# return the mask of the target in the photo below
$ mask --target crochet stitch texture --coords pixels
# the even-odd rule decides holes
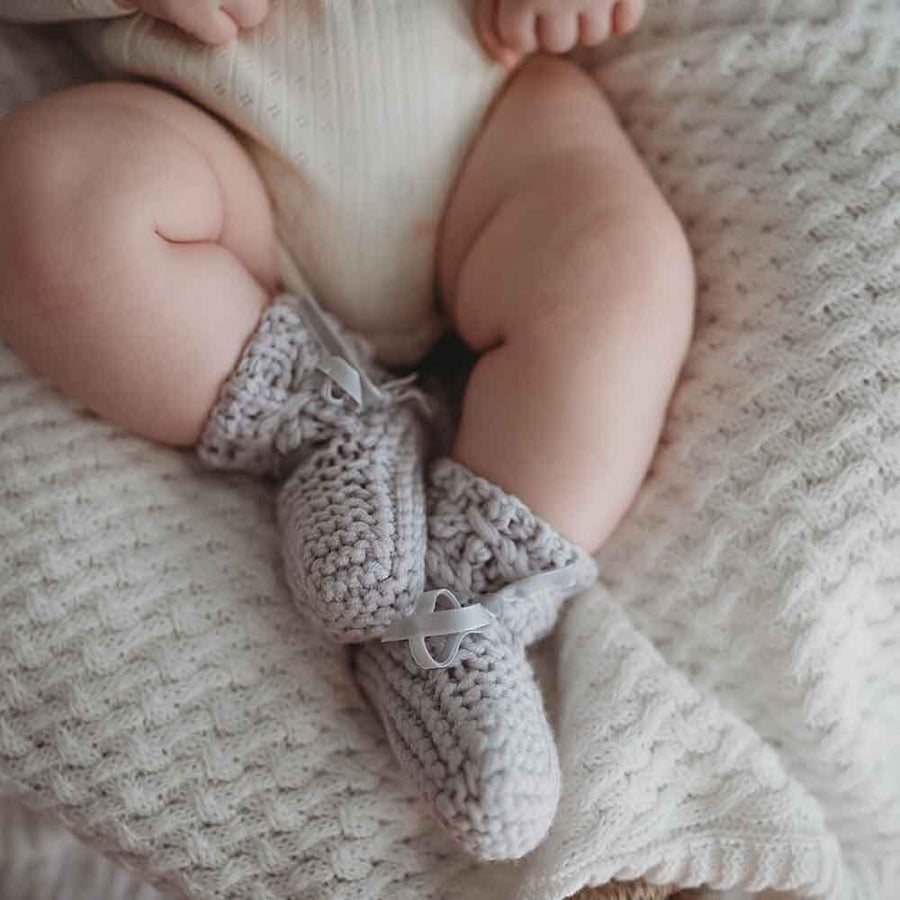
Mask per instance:
[[[444,458],[433,465],[428,482],[426,587],[450,589],[462,607],[486,599],[485,595],[534,575],[572,566],[575,572],[570,589],[549,588],[504,602],[496,623],[464,637],[454,663],[445,669],[423,670],[415,662],[406,643],[365,643],[354,649],[355,668],[361,686],[378,711],[401,766],[426,797],[454,839],[479,859],[516,859],[531,851],[545,836],[556,812],[560,789],[560,773],[555,742],[535,677],[524,647],[551,630],[564,600],[595,582],[596,567],[593,561],[534,515],[519,500],[455,462]]]
[[[429,441],[425,413],[410,389],[391,387],[384,371],[372,363],[367,346],[317,309],[309,298],[296,310],[297,299],[284,295],[268,306],[211,412],[196,451],[201,460],[212,469],[287,476],[277,504],[285,574],[299,612],[334,639],[343,643],[377,638],[389,624],[409,611],[424,582],[425,523],[424,472]],[[319,320],[341,344],[341,362],[376,380],[369,391],[380,390],[380,396],[355,398],[325,373],[332,355],[311,325]]]

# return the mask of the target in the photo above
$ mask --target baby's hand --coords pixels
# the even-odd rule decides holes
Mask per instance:
[[[477,26],[481,39],[489,53],[504,64],[512,66],[523,56],[533,52],[565,53],[579,46],[594,46],[603,42],[612,34],[621,34],[632,30],[642,18],[645,0],[477,0]]]
[[[269,10],[269,0],[116,0],[117,4],[125,8],[138,8],[152,16],[169,22],[208,44],[221,44],[233,40],[241,30],[253,28],[265,20]]]

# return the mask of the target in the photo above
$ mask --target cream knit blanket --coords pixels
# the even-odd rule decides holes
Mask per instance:
[[[900,11],[895,0],[655,0],[646,28],[601,63],[601,77],[644,156],[688,227],[701,275],[697,337],[653,472],[634,510],[602,556],[607,587],[576,600],[558,635],[559,731],[566,795],[548,842],[523,865],[477,869],[450,850],[398,775],[379,728],[352,683],[341,651],[314,638],[293,612],[280,579],[269,492],[250,481],[204,474],[190,457],[158,450],[73,409],[2,350],[0,373],[0,773],[34,804],[51,807],[82,837],[152,879],[192,898],[395,898],[556,900],[586,884],[617,878],[794,892],[794,896],[891,900],[900,894],[900,60]],[[71,74],[45,64],[31,82],[6,72],[13,51],[40,62],[41,51],[11,30],[1,32],[0,111]]]

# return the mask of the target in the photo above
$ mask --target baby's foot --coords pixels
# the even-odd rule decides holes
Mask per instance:
[[[445,459],[432,466],[428,492],[428,545],[425,566],[429,589],[416,604],[415,615],[397,621],[384,636],[384,642],[366,642],[355,649],[355,668],[358,682],[380,716],[402,770],[415,783],[455,841],[479,859],[515,859],[531,851],[545,837],[555,813],[560,792],[560,771],[554,739],[525,647],[550,632],[567,597],[592,583],[597,573],[592,560],[535,517],[517,500],[457,463]]]
[[[278,512],[286,577],[300,611],[338,642],[377,639],[392,622],[408,613],[424,582],[425,522],[423,469],[429,437],[418,393],[405,380],[393,381],[371,361],[367,347],[320,310],[311,298],[282,297],[269,306],[211,413],[196,451],[203,462],[212,468],[286,478],[279,496]]]
[[[611,36],[627,33],[636,27],[644,13],[644,0],[477,0],[477,25],[480,36],[488,52],[502,63],[512,66],[523,56],[538,51],[557,54],[567,53],[577,47],[597,46]]]

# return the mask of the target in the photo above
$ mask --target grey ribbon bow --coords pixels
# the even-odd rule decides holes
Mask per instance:
[[[538,593],[549,589],[566,590],[576,587],[576,565],[572,564],[559,569],[537,574],[512,584],[493,594],[485,596],[482,602],[463,607],[456,595],[448,589],[438,589],[424,592],[417,601],[412,614],[393,623],[381,638],[382,642],[408,640],[414,661],[424,670],[447,668],[456,662],[461,644],[467,634],[483,631],[497,623],[505,602],[511,599],[527,599]],[[426,638],[451,636],[442,659],[436,659],[427,648]],[[434,609],[441,597],[449,602],[452,608],[440,610]]]
[[[352,349],[335,330],[327,319],[314,299],[307,294],[299,299],[301,317],[328,354],[317,367],[335,385],[348,395],[360,409],[382,401],[384,397],[383,393],[371,380],[364,371]]]

